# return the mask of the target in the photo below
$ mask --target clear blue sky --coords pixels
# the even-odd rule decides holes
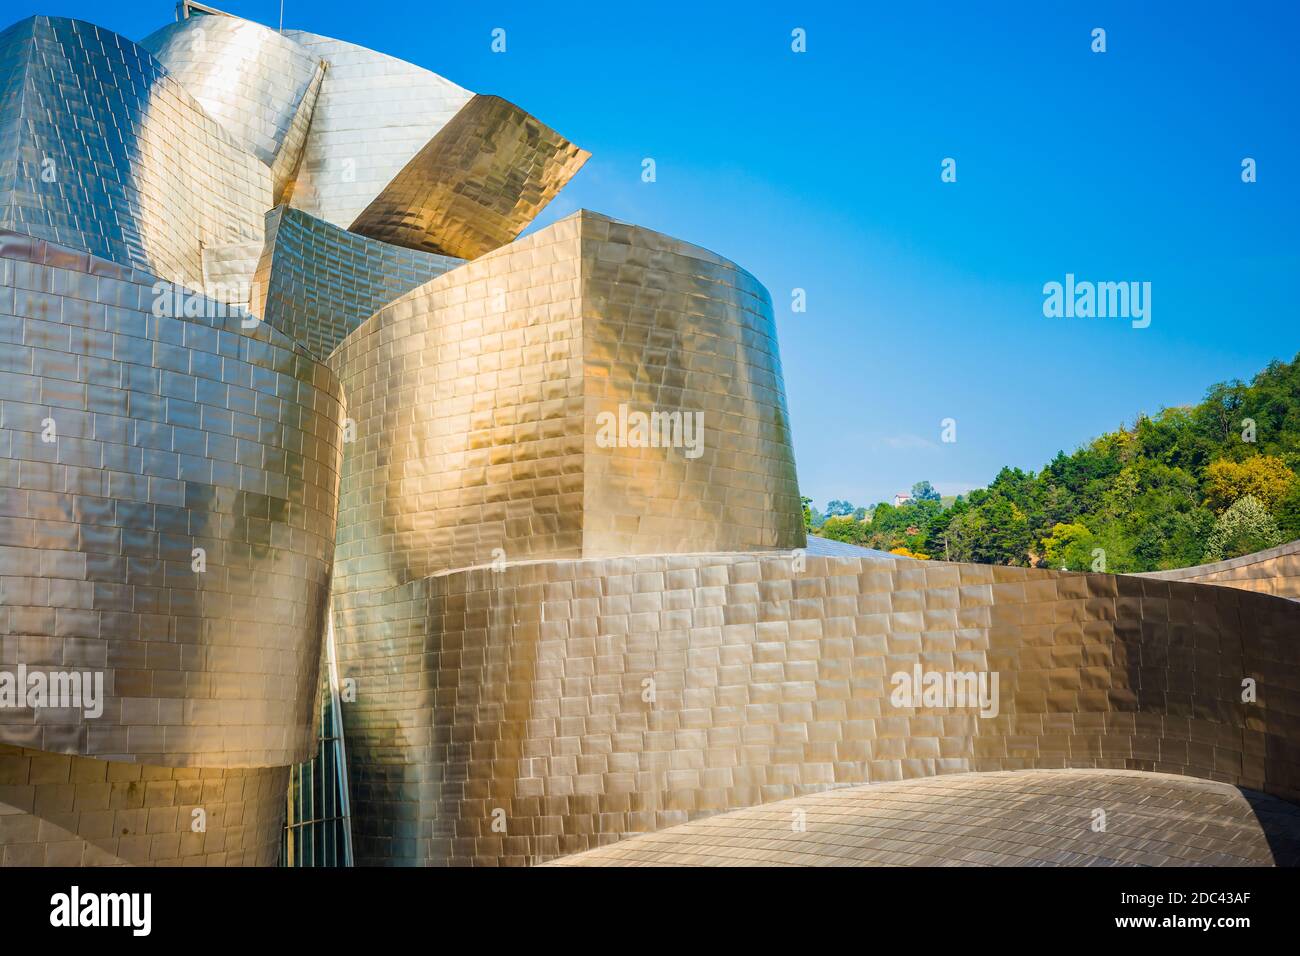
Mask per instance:
[[[286,0],[285,25],[357,42],[429,68],[474,91],[504,95],[594,153],[593,159],[539,220],[542,226],[583,206],[700,244],[743,264],[770,288],[776,306],[801,485],[820,507],[832,496],[867,505],[925,478],[945,492],[984,485],[1004,463],[1030,469],[1143,411],[1196,401],[1212,381],[1249,376],[1273,358],[1291,359],[1300,348],[1296,303],[1300,240],[1298,5],[1290,3],[951,3],[842,5],[739,3],[371,3]],[[1083,279],[1152,282],[1152,324],[1141,331],[1118,319],[1044,319],[1042,285],[1069,272]],[[8,21],[36,12],[84,18],[138,40],[173,16],[171,3],[7,3]],[[232,0],[215,6],[266,23],[277,22],[278,2]],[[939,443],[941,418],[958,421],[957,443]],[[808,312],[791,314],[790,289],[807,289]],[[493,27],[507,29],[507,54],[489,52]],[[1259,182],[1241,183],[1241,159],[1257,159]],[[793,27],[807,29],[808,53],[790,52]],[[1107,29],[1107,53],[1090,52],[1092,28]],[[957,159],[957,183],[939,181],[944,157]],[[658,182],[641,183],[642,158],[657,160]]]

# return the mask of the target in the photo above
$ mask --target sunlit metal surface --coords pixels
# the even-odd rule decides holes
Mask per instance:
[[[462,264],[461,260],[394,246],[362,237],[284,205],[267,213],[266,242],[258,259],[253,285],[256,300],[250,307],[265,321],[323,359],[351,332],[382,307],[415,287]]]
[[[0,303],[0,678],[21,667],[88,670],[104,677],[104,713],[29,705],[0,707],[0,864],[271,863],[292,801],[286,858],[325,863],[347,860],[343,742],[331,726],[317,739],[320,645],[333,594],[340,678],[351,690],[324,709],[343,718],[359,863],[532,863],[717,814],[852,784],[985,772],[1074,768],[1176,773],[1300,800],[1300,602],[1180,581],[863,557],[816,557],[805,538],[771,298],[751,274],[707,250],[586,211],[514,240],[587,155],[516,107],[373,51],[299,31],[283,33],[186,4],[184,21],[150,38],[174,76],[146,48],[80,21],[31,17],[0,34]],[[996,675],[993,712],[892,699],[898,672]],[[1176,575],[1286,592],[1296,556],[1283,550]],[[1242,817],[1226,790],[1187,784],[1208,816],[1213,791],[1227,827]],[[628,413],[657,416],[671,442],[631,440]],[[1143,778],[1119,799],[1176,798]],[[1093,786],[1086,774],[1066,778],[1059,809]],[[261,322],[221,302],[248,303]]]
[[[811,533],[807,537],[807,554],[825,557],[870,557],[895,560],[900,556],[879,550],[866,548],[832,539],[822,538]]]
[[[226,769],[166,768],[39,752],[0,744],[0,866],[274,866],[281,836],[288,768]]]
[[[266,767],[299,761],[314,749],[314,701],[333,547],[342,414],[339,386],[330,372],[265,323],[242,329],[242,314],[174,318],[156,314],[155,277],[47,242],[0,232],[0,416],[0,668],[78,668],[104,673],[103,716],[0,707],[0,742],[42,750],[177,767]]]
[[[358,701],[343,710],[352,768],[357,863],[490,865],[538,862],[710,815],[845,785],[979,771],[1066,768],[1107,768],[1183,774],[1262,791],[1293,801],[1300,797],[1298,604],[1245,591],[1121,576],[906,560],[826,559],[786,553],[538,561],[453,572],[354,601],[339,630],[340,672],[356,681]],[[897,706],[893,674],[921,672],[999,674],[996,715],[982,718],[977,707]],[[1243,701],[1242,681],[1257,681],[1257,701]]]
[[[327,63],[326,75],[315,106],[301,164],[289,200],[292,206],[345,229],[404,167],[473,96],[471,92],[427,70],[386,55],[347,42],[296,30],[286,30],[283,36]]]
[[[770,299],[750,274],[706,250],[584,211],[427,283],[386,307],[352,334],[329,360],[342,380],[358,435],[344,463],[335,585],[338,592],[388,587],[443,570],[492,561],[546,557],[802,547],[805,539]],[[700,455],[692,458],[684,448],[601,447],[597,425],[601,413],[616,415],[620,405],[703,416]]]
[[[297,174],[301,168],[316,102],[324,80],[325,68],[323,62],[318,68],[293,117],[287,134],[271,167],[273,179],[273,203],[287,202],[295,187]]]
[[[202,251],[203,279],[202,290],[206,296],[220,302],[247,310],[253,306],[255,273],[265,245],[260,242],[206,246]]]
[[[476,96],[417,153],[349,227],[354,232],[389,243],[467,259],[475,258],[513,241],[591,156],[530,115],[497,96]]]
[[[324,61],[269,27],[231,16],[191,16],[166,26],[141,41],[171,75],[194,96],[206,112],[273,171],[275,197],[277,202],[300,160],[313,108],[324,76]]]
[[[1300,808],[1273,797],[1225,784],[1164,774],[1099,770],[1032,770],[1003,773],[975,773],[840,789],[718,815],[557,860],[552,866],[1243,866],[1300,866]],[[1105,811],[1104,826],[1098,827],[1098,809]]]
[[[1166,571],[1146,573],[1142,576],[1163,580],[1185,581],[1240,588],[1300,601],[1300,541],[1293,541],[1274,548],[1204,565]]]
[[[207,246],[262,240],[263,217],[272,200],[271,172],[221,128],[147,50],[123,37],[82,21],[37,16],[21,21],[0,34],[0,84],[7,92],[0,110],[0,140],[12,153],[0,167],[0,227],[50,240],[196,288],[202,284],[202,249]]]

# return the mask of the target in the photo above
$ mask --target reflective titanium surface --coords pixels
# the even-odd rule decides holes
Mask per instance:
[[[201,15],[184,18],[157,31],[141,42],[173,77],[192,94],[206,112],[273,171],[275,197],[277,202],[300,161],[312,113],[326,67],[321,59],[270,28],[233,16]]]
[[[587,211],[516,240],[587,155],[520,109],[369,49],[181,6],[182,20],[137,44],[81,21],[30,17],[0,34],[0,693],[19,668],[83,671],[103,678],[103,712],[24,701],[0,707],[0,865],[270,864],[283,842],[292,864],[347,862],[349,794],[358,863],[520,865],[595,850],[573,862],[1287,863],[1300,783],[1300,602],[1294,545],[1216,565],[1141,578],[903,560],[806,543],[771,297],[750,273],[707,250]],[[996,676],[990,704],[895,699],[898,674]],[[1102,797],[1143,820],[1084,848],[1054,821]],[[768,837],[794,798],[808,807],[808,841]],[[323,633],[332,619],[343,695],[320,672]],[[1035,841],[971,836],[970,819],[995,832],[1029,821]]]
[[[275,863],[279,849],[289,768],[227,769],[167,768],[39,752],[0,744],[0,866],[110,866],[133,865],[170,866],[269,866]]]
[[[56,752],[179,767],[258,767],[289,764],[311,753],[317,665],[332,560],[342,410],[338,385],[330,372],[266,324],[243,330],[241,317],[175,318],[154,315],[154,277],[41,240],[0,232],[0,327],[6,347],[0,352],[0,587],[0,666],[90,668],[105,675],[105,710],[97,720],[0,707],[0,742]],[[202,549],[204,570],[195,571],[195,548]]]
[[[553,865],[611,866],[1247,866],[1300,864],[1300,808],[1272,797],[1223,784],[1170,775],[1123,771],[1059,770],[969,774],[833,790],[768,805],[730,812],[561,859]],[[1106,808],[1106,827],[1096,828],[1097,808]]]
[[[471,92],[427,70],[351,43],[296,30],[286,30],[284,36],[327,64],[327,69],[306,139],[302,163],[288,201],[304,212],[346,229],[403,168],[473,96]]]
[[[147,50],[120,36],[80,21],[38,16],[21,21],[0,34],[0,87],[7,91],[0,109],[0,143],[9,152],[0,166],[0,227],[55,242],[195,288],[202,287],[202,249],[207,246],[262,240],[263,217],[272,200],[271,172],[221,128]]]
[[[346,456],[342,485],[336,589],[341,593],[394,586],[438,571],[492,561],[500,548],[506,561],[545,557],[802,547],[804,536],[788,421],[769,297],[748,273],[700,248],[584,211],[416,288],[365,323],[330,359],[344,385],[359,437]],[[683,448],[602,447],[596,426],[603,411],[616,416],[619,405],[704,416],[702,454],[691,459]]]
[[[254,272],[252,312],[323,360],[353,331],[380,308],[419,285],[461,264],[461,260],[385,244],[350,232],[286,206],[278,206],[267,215],[266,239]]]
[[[1291,542],[1271,549],[1205,565],[1146,574],[1141,576],[1164,580],[1187,581],[1233,587],[1265,593],[1300,601],[1300,542]]]
[[[1294,801],[1300,794],[1300,696],[1295,634],[1300,626],[1300,603],[1245,591],[1111,575],[903,560],[802,558],[789,554],[732,554],[540,561],[436,575],[356,604],[339,632],[340,672],[357,680],[359,701],[343,711],[351,758],[358,863],[523,864],[592,848],[708,815],[845,785],[978,771],[1065,768],[1108,768],[1182,774],[1260,790]],[[999,674],[996,715],[985,717],[974,707],[898,706],[893,675],[926,672]],[[1258,681],[1258,703],[1242,702],[1244,676]]]
[[[340,385],[310,354],[324,355],[373,310],[460,261],[376,242],[342,230],[472,97],[428,71],[344,43],[301,33],[288,37],[246,20],[188,9],[141,46],[86,23],[35,16],[0,33],[0,151],[0,270],[0,315],[7,349],[0,372],[0,668],[82,668],[104,680],[102,714],[21,705],[0,710],[0,742],[18,756],[7,766],[3,863],[269,862],[267,833],[229,838],[224,824],[204,843],[162,837],[185,829],[174,798],[153,795],[145,840],[134,820],[67,816],[65,802],[99,812],[97,768],[126,766],[159,784],[181,774],[248,773],[225,813],[248,813],[275,830],[285,803],[267,800],[266,787],[283,792],[289,765],[312,752],[320,639],[328,602],[344,424]],[[562,183],[532,184],[527,167],[536,155],[499,156],[488,185],[523,183],[510,196],[537,209]],[[264,245],[263,216],[282,195],[337,217],[337,227],[284,208],[272,212],[273,240]],[[513,122],[541,128],[508,103],[487,99]],[[229,302],[265,313],[266,323],[223,308]],[[251,280],[264,263],[264,289]]]
[[[475,258],[512,241],[581,168],[590,155],[512,104],[496,96],[475,96],[416,154],[350,226],[351,231],[389,243],[467,259]]]

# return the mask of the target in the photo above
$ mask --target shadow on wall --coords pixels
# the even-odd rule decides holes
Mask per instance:
[[[1157,572],[1149,572],[1140,576],[1164,580],[1214,584],[1259,592],[1300,601],[1300,539],[1271,549],[1200,566]]]

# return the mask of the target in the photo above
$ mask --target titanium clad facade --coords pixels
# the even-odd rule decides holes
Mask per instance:
[[[1266,795],[1224,784],[1163,774],[1098,770],[1072,771],[1054,770],[964,774],[835,790],[719,815],[561,859],[552,865],[585,866],[1143,866],[1300,866],[1300,808]],[[1107,813],[1104,830],[1094,827],[1098,807]]]
[[[326,63],[326,73],[315,106],[299,170],[286,201],[310,215],[346,229],[403,168],[473,96],[471,92],[427,70],[348,42],[296,30],[285,30],[284,37]]]
[[[0,866],[271,866],[276,862],[283,823],[285,790],[290,768],[214,769],[156,767],[76,756],[51,754],[0,744]],[[196,830],[196,811],[202,811],[202,830]]]
[[[594,850],[580,862],[1292,863],[1300,780],[1300,604],[1251,589],[1296,597],[1296,546],[1160,576],[1113,576],[897,559],[818,540],[807,549],[771,296],[749,272],[710,251],[585,210],[517,239],[588,155],[518,107],[350,43],[180,5],[181,20],[138,44],[80,21],[33,16],[0,36],[0,865],[272,864],[337,865],[527,864]],[[1101,799],[1136,817],[1085,847],[1055,821]],[[94,699],[31,698],[30,673],[67,688],[71,674],[103,682]],[[772,835],[793,798],[809,809],[809,841]],[[923,695],[934,675],[972,693],[970,701]],[[898,698],[898,675],[919,681],[919,699]],[[1016,838],[971,837],[969,820]]]
[[[309,122],[326,68],[323,61],[276,31],[250,21],[223,15],[190,15],[160,29],[140,42],[232,137],[273,171],[275,197],[278,202],[301,157]]]
[[[512,557],[578,556],[582,547],[583,384],[581,351],[579,222],[569,219],[424,284],[378,312],[345,341],[329,359],[347,394],[348,416],[356,422],[356,438],[348,447],[340,489],[340,518],[334,587],[341,597],[359,589],[388,588],[441,570],[489,561],[498,547]]]
[[[1185,581],[1245,589],[1300,601],[1300,542],[1290,542],[1274,548],[1204,565],[1174,570],[1147,573],[1142,576],[1160,580]]]
[[[343,383],[358,435],[344,462],[336,572],[338,593],[398,585],[439,571],[493,561],[595,555],[803,547],[805,541],[770,300],[748,273],[703,250],[584,211],[440,277],[382,309],[348,338],[329,360]],[[600,414],[617,415],[619,404],[704,419],[698,458],[684,447],[604,447]]]
[[[584,371],[584,556],[803,548],[806,544],[789,417],[770,295],[752,274],[703,248],[585,211],[576,214],[581,226],[581,301]],[[622,436],[620,409],[683,418],[683,440],[698,438],[698,447],[634,447],[632,427]],[[702,434],[688,435],[691,415],[702,425]]]
[[[340,620],[340,673],[358,683],[358,702],[345,707],[358,863],[486,865],[538,862],[714,814],[841,786],[971,772],[1061,768],[1134,770],[1200,777],[1296,800],[1300,793],[1300,675],[1294,638],[1300,626],[1300,604],[1238,590],[1120,576],[931,562],[815,558],[773,554],[729,554],[532,562],[438,574],[383,595],[363,595]],[[996,715],[981,717],[979,707],[897,706],[893,674],[923,672],[999,674]],[[1242,680],[1258,681],[1258,701],[1243,703]]]
[[[273,182],[273,202],[277,205],[288,201],[296,182],[296,177],[301,167],[317,99],[324,80],[325,68],[323,62],[316,70],[310,85],[300,101],[285,138],[271,167]]]
[[[354,232],[389,243],[471,260],[511,242],[574,176],[590,156],[529,114],[499,97],[476,95],[416,154],[348,228]]]
[[[271,172],[230,137],[147,50],[125,38],[82,21],[37,16],[21,21],[0,34],[0,62],[4,63],[6,98],[0,117],[0,228],[45,239],[194,288],[201,288],[203,247],[262,240],[263,217],[272,200]]]
[[[243,330],[240,318],[171,318],[154,314],[155,277],[37,239],[0,232],[0,326],[5,346],[0,352],[0,670],[77,668],[103,673],[105,698],[101,717],[0,707],[0,742],[44,751],[175,767],[268,767],[299,761],[314,749],[313,717],[321,632],[328,600],[341,439],[341,392],[332,374],[267,325]]]
[[[255,274],[264,246],[259,242],[206,246],[202,251],[203,277],[203,291],[208,298],[248,311],[253,304]]]
[[[414,288],[460,265],[462,260],[397,247],[362,237],[286,206],[279,206],[267,214],[266,242],[257,261],[253,285],[255,300],[250,307],[262,320],[308,349],[317,358],[323,360],[356,328],[379,309]]]

